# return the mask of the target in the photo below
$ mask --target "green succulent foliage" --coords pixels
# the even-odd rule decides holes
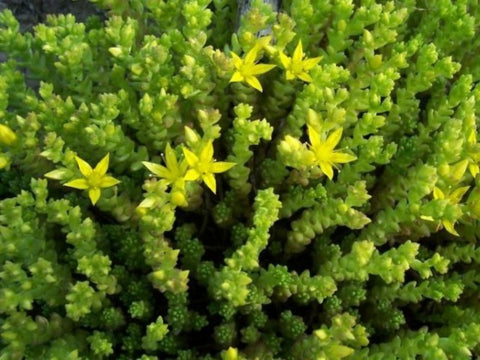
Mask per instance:
[[[240,15],[234,0],[89,0],[101,11],[82,23],[72,15],[50,15],[29,32],[22,32],[11,10],[0,11],[0,51],[6,60],[0,63],[0,360],[160,359],[205,360],[472,359],[480,356],[480,308],[478,301],[480,214],[480,60],[480,6],[477,0],[357,0],[284,0],[278,13],[266,2],[254,0],[246,13]],[[106,158],[105,174],[84,170]],[[83,190],[100,191],[100,199],[93,205]],[[83,187],[62,186],[83,178]]]

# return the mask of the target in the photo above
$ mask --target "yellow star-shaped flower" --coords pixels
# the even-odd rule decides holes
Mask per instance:
[[[174,205],[187,206],[187,201],[185,197],[185,181],[184,176],[186,172],[188,165],[185,160],[178,162],[174,151],[168,143],[165,150],[165,163],[166,167],[155,163],[147,162],[142,163],[154,174],[163,179],[166,185],[172,184],[171,200]]]
[[[275,67],[275,65],[269,64],[255,64],[259,51],[270,41],[270,37],[266,37],[257,41],[255,45],[246,55],[244,59],[240,58],[236,53],[232,52],[231,53],[233,60],[233,64],[236,70],[233,74],[229,82],[245,82],[262,93],[263,89],[260,82],[256,76],[266,73]]]
[[[335,163],[347,163],[357,159],[356,156],[336,151],[334,149],[340,141],[342,135],[343,129],[339,128],[327,137],[326,140],[322,140],[319,133],[311,126],[308,126],[308,132],[311,145],[311,150],[314,155],[314,162],[319,165],[323,173],[331,180],[333,177],[333,167],[336,167]]]
[[[165,150],[165,163],[166,167],[159,164],[154,163],[150,162],[142,162],[151,172],[161,178],[165,179],[167,184],[174,184],[172,185],[183,187],[184,177],[186,171],[188,166],[187,162],[183,160],[179,163],[177,160],[174,150],[171,148],[170,144],[167,144]]]
[[[291,58],[287,56],[282,52],[280,54],[280,60],[282,64],[286,71],[286,80],[292,80],[298,78],[306,82],[312,82],[312,78],[307,72],[313,68],[321,61],[322,57],[318,57],[307,59],[303,59],[304,55],[303,50],[302,43],[300,40]]]
[[[84,178],[75,179],[64,184],[65,186],[88,191],[89,198],[94,206],[101,196],[101,189],[111,187],[121,182],[120,181],[111,176],[106,175],[109,163],[109,153],[104,158],[100,160],[94,169],[84,160],[77,156],[75,157],[78,167]]]
[[[188,181],[194,181],[200,178],[212,191],[214,193],[216,193],[216,182],[214,174],[225,172],[237,164],[230,162],[216,162],[213,158],[214,150],[212,141],[208,141],[201,150],[199,156],[188,149],[184,147],[183,151],[186,160],[190,168],[185,175],[184,179]]]
[[[465,187],[460,187],[456,189],[450,193],[445,194],[440,188],[434,187],[433,195],[434,199],[442,199],[447,200],[450,204],[454,205],[459,204],[464,194],[469,190],[470,186],[463,186]],[[448,220],[442,220],[442,223],[445,229],[450,233],[456,236],[459,236],[458,232],[454,228],[454,223]],[[423,217],[425,219],[430,221],[429,217]]]

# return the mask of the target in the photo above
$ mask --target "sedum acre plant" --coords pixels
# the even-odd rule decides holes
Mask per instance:
[[[0,50],[6,57],[0,68],[0,360],[40,359],[203,360],[472,359],[480,356],[480,246],[480,145],[477,141],[480,122],[480,4],[474,0],[284,0],[278,11],[258,0],[240,17],[234,0],[133,0],[127,1],[91,0],[104,14],[79,23],[73,15],[53,15],[23,34],[10,10],[0,12]]]

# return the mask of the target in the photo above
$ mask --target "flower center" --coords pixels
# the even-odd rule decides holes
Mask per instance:
[[[204,174],[208,172],[209,168],[209,163],[203,162],[199,162],[196,168],[199,173],[203,175]]]
[[[93,171],[88,178],[87,181],[90,187],[95,188],[100,188],[103,176],[102,176],[94,171]]]
[[[298,74],[303,72],[303,66],[302,62],[297,63],[293,62],[292,63],[291,68],[291,72],[295,74]]]
[[[333,152],[331,150],[324,146],[321,146],[315,149],[315,155],[318,161],[326,162],[330,162],[331,158]]]

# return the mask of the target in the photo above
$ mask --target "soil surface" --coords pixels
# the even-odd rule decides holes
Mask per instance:
[[[44,22],[48,14],[66,14],[70,13],[74,15],[79,22],[83,21],[91,15],[96,14],[101,14],[101,11],[98,9],[87,0],[79,0],[75,1],[71,0],[0,0],[0,11],[1,11],[7,8],[11,10],[20,23],[22,31],[30,31],[35,24],[42,22]]]

